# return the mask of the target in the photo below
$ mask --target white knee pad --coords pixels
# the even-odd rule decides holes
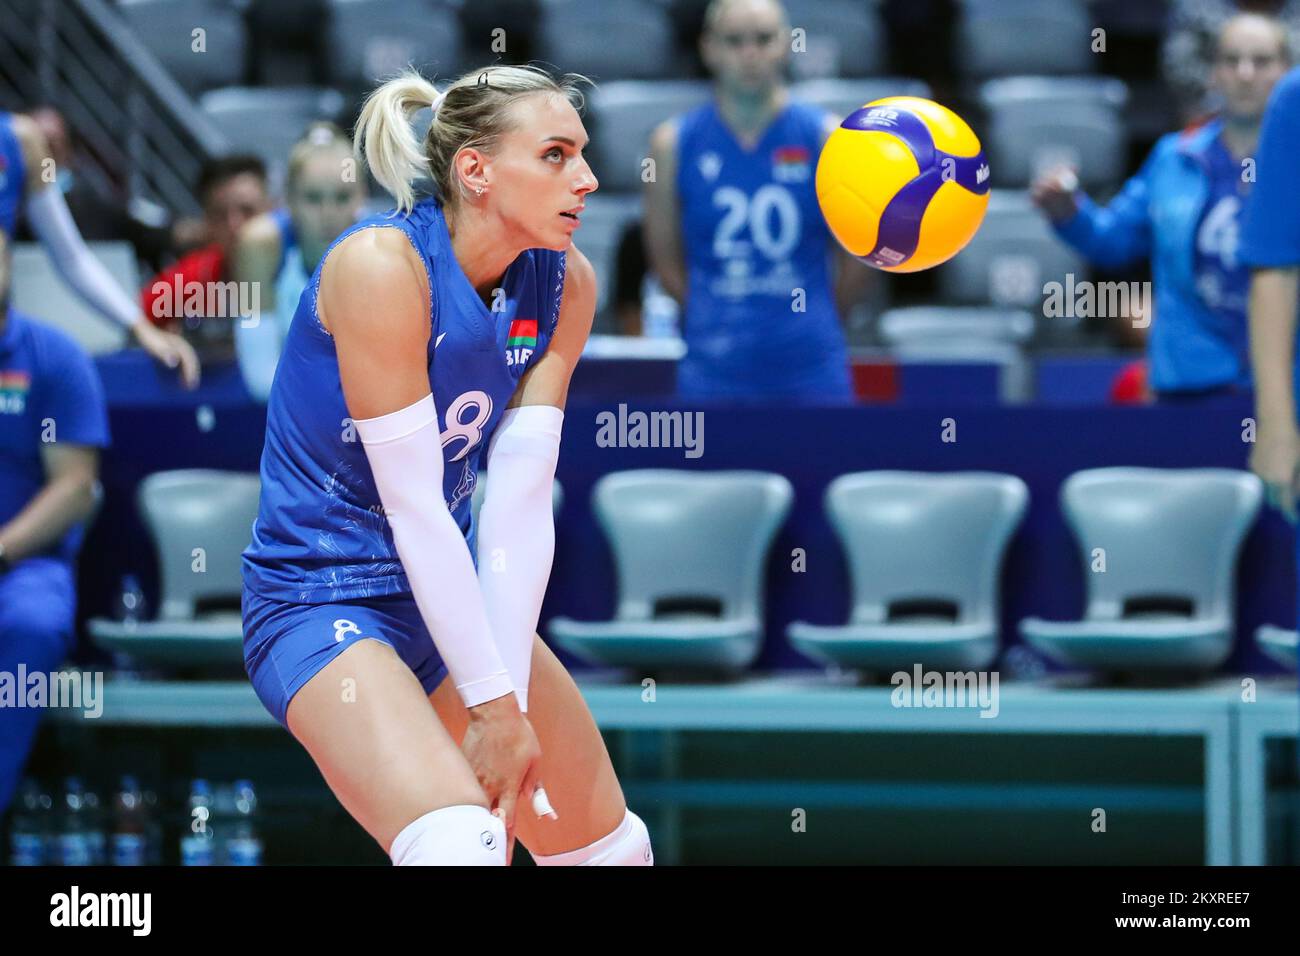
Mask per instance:
[[[484,808],[476,805],[455,805],[438,809],[425,814],[408,824],[395,838],[389,852],[394,865],[504,866],[506,862],[506,836],[504,823]]]
[[[649,833],[642,820],[628,809],[621,824],[611,833],[588,846],[575,850],[547,856],[532,855],[537,866],[653,866],[653,855]]]

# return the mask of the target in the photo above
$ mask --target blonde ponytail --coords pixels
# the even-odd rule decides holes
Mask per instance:
[[[442,202],[452,208],[470,199],[469,189],[452,167],[457,152],[470,147],[494,156],[504,135],[518,122],[512,107],[524,97],[539,94],[560,96],[580,111],[585,101],[579,85],[592,82],[580,74],[567,73],[557,77],[536,66],[494,65],[464,73],[448,84],[441,96],[433,84],[411,69],[380,86],[367,97],[357,123],[356,148],[378,181],[395,199],[404,213],[413,208],[413,180],[428,176]],[[420,143],[411,131],[411,114],[436,103],[435,117]]]
[[[354,148],[358,157],[367,164],[378,183],[393,196],[402,212],[409,212],[414,204],[413,182],[430,173],[424,146],[411,130],[411,117],[420,110],[434,105],[439,95],[433,83],[412,70],[407,70],[378,87],[367,96],[357,122],[358,133]]]

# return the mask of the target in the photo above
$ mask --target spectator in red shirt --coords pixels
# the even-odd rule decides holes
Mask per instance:
[[[190,283],[206,284],[229,281],[228,264],[231,260],[240,229],[247,222],[270,208],[265,164],[260,158],[250,155],[233,155],[210,161],[203,166],[196,189],[203,207],[208,243],[183,257],[157,274],[145,287],[141,295],[144,313],[156,326],[175,331],[184,317],[184,293],[178,302],[175,290],[186,290]]]

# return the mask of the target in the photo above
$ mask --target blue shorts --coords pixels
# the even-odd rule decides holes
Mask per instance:
[[[296,692],[344,650],[359,640],[374,639],[390,645],[418,678],[427,696],[439,686],[447,671],[411,595],[407,594],[315,605],[290,603],[266,598],[244,588],[242,595],[244,665],[260,701],[287,730],[287,706]]]

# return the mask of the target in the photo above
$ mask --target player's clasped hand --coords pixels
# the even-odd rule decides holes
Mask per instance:
[[[534,791],[540,784],[535,775],[541,754],[540,745],[530,724],[519,709],[515,694],[507,695],[469,709],[469,724],[461,747],[488,799],[489,809],[503,820],[506,830],[507,866],[511,863],[515,834],[515,815],[518,798],[522,792],[531,802]]]
[[[1275,428],[1260,428],[1250,458],[1250,468],[1265,483],[1268,503],[1280,510],[1290,523],[1297,524],[1297,478],[1300,471],[1300,431],[1293,426],[1280,426]]]

